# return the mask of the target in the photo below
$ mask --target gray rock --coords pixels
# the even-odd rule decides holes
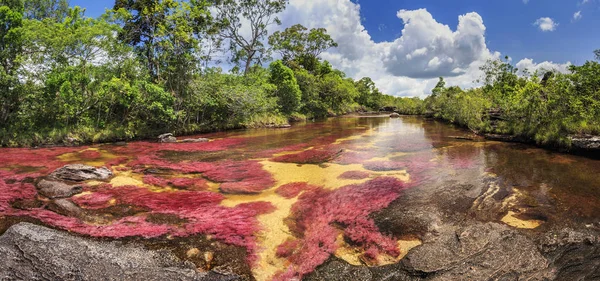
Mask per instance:
[[[159,136],[158,135],[159,142],[164,143],[173,143],[177,142],[177,140],[173,135],[172,133],[165,133],[167,134],[163,134]]]
[[[82,192],[82,185],[69,185],[63,182],[47,180],[43,178],[36,186],[38,190],[38,194],[51,199],[62,198],[68,198],[73,196]]]
[[[112,177],[113,173],[108,168],[104,167],[98,168],[90,166],[79,164],[70,164],[56,170],[49,176],[52,178],[69,181],[73,181],[78,182],[90,180],[106,180]]]
[[[553,278],[552,274],[547,270],[549,263],[539,251],[533,241],[504,225],[492,223],[473,224],[450,233],[446,233],[440,236],[438,241],[432,241],[412,250],[402,262],[407,271],[422,275],[433,276],[425,280],[513,280],[517,277],[527,280],[544,280],[544,278]]]
[[[71,217],[75,217],[82,218],[84,214],[84,210],[82,209],[77,205],[68,199],[55,199],[57,200],[53,200],[48,204],[48,208],[54,212],[58,213],[59,214]]]
[[[361,266],[354,266],[336,258],[333,258],[325,264],[319,267],[313,272],[302,279],[308,281],[333,281],[338,280],[343,281],[347,280],[360,281],[370,281],[373,277],[371,271],[367,267]]]
[[[196,139],[185,139],[180,142],[187,143],[202,143],[209,142],[210,140],[206,138],[200,138]]]
[[[11,227],[0,239],[0,255],[2,259],[0,266],[0,280],[180,280],[225,281],[240,280],[239,276],[233,275],[226,275],[213,272],[206,273],[198,272],[192,264],[182,262],[170,253],[163,251],[151,251],[135,245],[125,245],[119,242],[100,242],[70,235],[66,233],[27,223],[21,223]]]
[[[600,136],[572,136],[571,140],[573,147],[581,149],[590,150],[600,150]]]
[[[391,115],[390,113],[390,118],[399,118],[402,116],[400,114],[396,113],[392,113]]]

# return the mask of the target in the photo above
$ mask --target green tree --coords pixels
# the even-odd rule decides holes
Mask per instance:
[[[23,33],[22,29],[23,21],[23,6],[20,0],[2,0],[0,8],[0,87],[0,122],[3,124],[9,124],[9,118],[19,107],[20,100],[18,88],[19,84],[17,71],[21,65],[21,57],[23,45]]]
[[[217,25],[220,31],[220,38],[228,43],[232,56],[230,60],[238,65],[244,64],[244,73],[248,74],[253,63],[260,64],[269,57],[270,49],[261,41],[269,35],[267,28],[272,24],[282,24],[276,15],[284,10],[289,0],[216,0],[215,3],[217,21]],[[250,35],[242,34],[242,21],[245,19],[249,21]]]
[[[378,90],[374,82],[371,78],[365,77],[355,83],[358,94],[356,101],[359,104],[367,107],[374,110],[380,110],[382,103],[382,98],[383,94]]]
[[[30,19],[42,20],[48,18],[52,19],[58,22],[62,21],[66,17],[68,13],[69,7],[69,2],[66,0],[24,0],[24,14],[25,18]]]
[[[307,28],[299,24],[297,24],[282,31],[278,31],[269,37],[269,44],[273,46],[273,49],[281,55],[284,62],[289,65],[293,61],[297,62],[309,71],[314,72],[317,65],[318,56],[325,51],[330,48],[338,46],[324,28],[314,28],[309,31]]]
[[[270,64],[269,68],[270,72],[270,82],[276,86],[275,96],[279,98],[279,105],[283,113],[290,114],[298,110],[301,101],[302,95],[296,79],[292,70],[286,66],[279,60],[278,60]]]
[[[123,19],[123,27],[119,34],[119,38],[125,43],[134,47],[136,51],[143,59],[151,76],[155,82],[167,80],[168,84],[173,85],[173,78],[186,81],[185,77],[187,73],[180,73],[185,70],[195,69],[197,64],[195,54],[199,45],[198,40],[206,29],[211,18],[208,10],[209,2],[202,0],[181,1],[169,0],[117,0],[113,9],[119,11]],[[179,87],[173,87],[176,91]]]

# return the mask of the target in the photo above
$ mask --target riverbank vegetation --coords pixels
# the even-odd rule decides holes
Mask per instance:
[[[51,144],[69,142],[99,142],[151,137],[164,132],[183,134],[226,129],[284,124],[291,120],[320,118],[360,110],[379,110],[385,99],[395,100],[379,92],[370,77],[355,81],[318,57],[322,52],[337,45],[323,28],[310,29],[297,25],[273,34],[268,33],[268,26],[281,24],[276,15],[285,8],[287,0],[233,1],[117,0],[112,10],[97,18],[86,17],[84,8],[69,7],[67,0],[1,0],[0,52],[2,59],[0,71],[0,143],[4,146]],[[241,30],[241,20],[250,20],[251,36]],[[224,71],[218,64],[221,57],[226,57],[228,66],[235,66],[229,71]]]
[[[489,61],[482,69],[485,74],[482,87],[465,90],[458,87],[446,87],[442,77],[430,96],[423,101],[421,112],[468,128],[478,133],[487,133],[509,135],[542,145],[566,148],[571,146],[570,135],[600,135],[600,63],[591,60],[580,66],[571,65],[568,73],[560,73],[553,71],[545,71],[541,73],[529,73],[525,70],[520,70],[512,66],[506,57],[506,61]],[[599,61],[600,50],[595,52]]]

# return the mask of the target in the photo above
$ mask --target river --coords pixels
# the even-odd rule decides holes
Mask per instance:
[[[141,243],[152,249],[168,249],[182,259],[189,260],[201,270],[225,268],[248,279],[265,280],[289,280],[300,277],[316,280],[328,280],[327,270],[332,270],[342,280],[349,269],[369,275],[372,280],[400,271],[397,267],[408,254],[413,265],[422,274],[427,266],[417,265],[420,253],[427,251],[425,245],[440,243],[440,237],[474,225],[487,226],[522,237],[535,245],[542,237],[568,229],[598,230],[600,226],[600,160],[553,152],[522,144],[485,141],[463,129],[419,117],[390,118],[386,116],[354,116],[296,125],[287,129],[261,129],[224,132],[197,136],[211,139],[206,143],[178,143],[134,142],[75,147],[27,149],[0,149],[0,234],[19,221],[33,222],[85,236]],[[49,198],[37,194],[41,179],[62,166],[75,163],[109,168],[114,175],[108,179],[84,181],[81,189],[66,198]],[[543,265],[523,271],[530,274],[543,267],[553,267],[546,253],[535,253]],[[546,270],[555,278],[565,272]]]

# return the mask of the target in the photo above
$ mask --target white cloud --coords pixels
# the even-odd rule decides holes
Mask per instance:
[[[532,59],[526,58],[520,61],[515,65],[521,72],[525,72],[528,76],[537,72],[540,77],[544,72],[551,71],[557,71],[563,73],[568,73],[569,71],[568,69],[572,62],[568,62],[564,64],[559,64],[552,62],[546,61],[539,63],[534,63]]]
[[[534,24],[534,25],[538,26],[540,30],[546,32],[551,31],[555,31],[558,25],[552,18],[546,17],[541,17],[543,18],[539,18]]]
[[[498,59],[502,54],[488,50],[485,38],[486,27],[481,16],[474,12],[458,16],[458,25],[454,27],[438,22],[426,9],[414,10],[401,10],[397,12],[398,21],[396,28],[404,25],[400,36],[391,42],[374,42],[361,22],[360,5],[349,0],[290,0],[288,8],[279,16],[284,25],[271,28],[270,33],[299,23],[309,28],[324,27],[340,47],[322,53],[321,58],[329,61],[335,67],[343,71],[350,77],[357,79],[364,77],[371,77],[381,91],[387,94],[398,96],[416,96],[425,97],[436,84],[439,76],[443,76],[449,85],[455,85],[464,88],[469,88],[479,85],[474,82],[481,78],[483,73],[478,69],[489,59]],[[388,29],[394,28],[388,23]],[[548,62],[539,65],[552,64]]]
[[[523,3],[526,4],[530,1],[528,0],[523,0]],[[585,1],[587,0],[583,0]]]
[[[576,11],[578,12],[574,13],[573,17],[573,21],[576,21],[582,18],[582,16],[581,11]]]

